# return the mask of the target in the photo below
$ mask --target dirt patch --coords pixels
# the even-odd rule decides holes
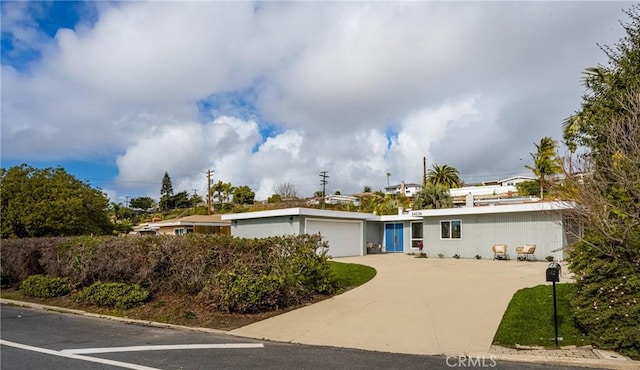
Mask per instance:
[[[73,295],[45,299],[23,296],[19,290],[11,289],[2,289],[0,296],[3,298],[29,302],[58,307],[80,310],[92,313],[179,325],[194,327],[201,327],[228,331],[314,303],[330,298],[329,296],[316,296],[299,305],[262,313],[250,314],[226,313],[212,309],[192,296],[175,294],[168,294],[156,295],[149,301],[142,305],[126,310],[111,309],[82,304],[75,299]]]

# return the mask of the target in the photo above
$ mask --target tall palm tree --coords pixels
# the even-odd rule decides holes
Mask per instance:
[[[435,185],[440,185],[446,187],[447,189],[452,188],[456,188],[461,186],[462,180],[460,179],[458,170],[456,168],[446,165],[441,166],[434,164],[432,169],[429,170],[427,176],[427,183]]]
[[[432,209],[449,208],[453,206],[452,200],[449,193],[449,189],[445,186],[440,184],[427,183],[414,197],[413,209]]]
[[[533,166],[524,166],[531,170],[537,178],[540,185],[540,199],[543,199],[543,192],[545,187],[548,187],[548,179],[549,177],[562,171],[562,163],[556,151],[557,146],[557,142],[550,137],[543,137],[538,144],[534,144],[537,149],[536,153],[530,153],[534,162]]]
[[[231,195],[236,189],[236,187],[232,186],[233,185],[229,182],[230,183],[223,183],[223,191],[224,197],[223,195],[224,201],[226,203],[230,202],[231,196]]]
[[[223,195],[225,188],[224,189],[224,184],[220,179],[218,182],[212,185],[211,190],[213,199],[217,199],[219,203],[223,203]]]

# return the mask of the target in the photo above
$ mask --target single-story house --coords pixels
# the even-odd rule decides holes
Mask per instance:
[[[222,220],[220,213],[213,215],[195,215],[178,218],[146,223],[139,225],[134,229],[134,233],[142,234],[177,235],[184,235],[190,233],[213,234],[219,234],[230,235],[230,221]]]
[[[283,209],[221,215],[223,220],[231,221],[231,235],[240,237],[253,238],[298,234],[320,234],[323,239],[329,242],[329,254],[335,257],[364,255],[365,240],[367,230],[365,221],[374,215],[373,214],[304,208],[289,208]]]
[[[564,248],[570,243],[575,226],[569,224],[562,212],[572,206],[564,202],[538,202],[531,203],[485,206],[479,206],[426,210],[417,210],[406,213],[380,216],[367,213],[347,212],[300,208],[293,208],[265,211],[223,215],[221,219],[231,221],[231,235],[250,238],[296,234],[319,234],[329,243],[329,254],[333,256],[358,256],[377,249],[386,252],[417,253],[422,243],[424,252],[431,256],[443,255],[449,258],[456,254],[463,258],[473,258],[478,255],[486,259],[494,258],[491,248],[494,244],[507,244],[510,257],[516,258],[515,247],[533,244],[537,246],[534,256],[540,260],[552,255],[557,260],[564,260]]]

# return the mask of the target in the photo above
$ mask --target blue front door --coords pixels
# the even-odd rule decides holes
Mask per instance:
[[[385,252],[403,252],[403,223],[395,223],[393,224],[385,224]]]

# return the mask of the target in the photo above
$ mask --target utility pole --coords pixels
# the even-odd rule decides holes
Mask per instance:
[[[125,196],[120,197],[120,199],[124,198],[125,200],[125,208],[128,208],[129,198],[129,196],[127,195],[123,195]]]
[[[212,180],[211,178],[212,174],[216,171],[210,170],[207,170],[207,214],[211,216],[211,184]]]
[[[326,185],[328,182],[326,179],[330,177],[327,175],[328,171],[321,171],[320,173],[320,177],[322,178],[321,182],[322,188],[322,197],[321,206],[323,210],[325,207],[325,193]]]
[[[425,186],[427,181],[427,160],[425,155],[423,158],[423,186]]]
[[[193,191],[193,197],[195,201],[195,195],[196,197],[197,195],[197,189],[192,189]],[[197,206],[196,202],[194,201],[193,205],[194,213],[195,211],[197,207]]]

